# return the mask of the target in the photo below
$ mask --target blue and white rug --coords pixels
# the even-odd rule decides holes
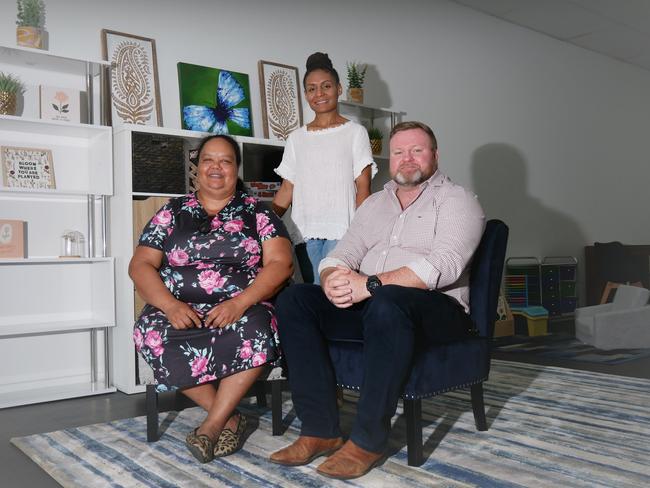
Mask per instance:
[[[624,363],[650,357],[650,349],[630,349],[602,350],[581,342],[574,337],[564,334],[550,334],[545,336],[530,337],[526,336],[513,336],[494,338],[493,343],[493,349],[500,352],[511,353],[526,353],[530,355],[538,355],[544,357],[582,362],[612,365]]]
[[[14,444],[65,487],[272,487],[360,486],[383,487],[443,486],[448,487],[650,487],[650,380],[622,377],[565,369],[493,360],[492,374],[484,387],[489,431],[476,432],[468,392],[449,393],[423,402],[425,453],[427,460],[421,468],[408,467],[406,458],[405,423],[400,410],[395,417],[391,448],[394,453],[383,465],[362,478],[348,482],[338,482],[319,476],[314,469],[323,459],[318,459],[308,466],[289,468],[267,462],[268,455],[297,438],[300,423],[294,416],[288,394],[284,403],[285,422],[291,422],[283,436],[272,437],[270,411],[252,404],[243,406],[243,411],[259,422],[240,453],[202,465],[196,463],[184,446],[185,434],[201,422],[203,412],[198,408],[160,415],[166,429],[160,440],[152,444],[147,444],[145,418],[140,417],[12,439]],[[354,415],[355,395],[349,395],[342,410],[342,427],[349,430]]]

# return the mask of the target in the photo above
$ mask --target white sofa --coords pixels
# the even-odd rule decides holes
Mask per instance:
[[[650,348],[650,306],[648,302],[650,295],[650,290],[634,286],[620,285],[617,289],[613,302],[605,304],[578,308],[575,315],[576,337],[581,341],[603,350],[622,349]]]

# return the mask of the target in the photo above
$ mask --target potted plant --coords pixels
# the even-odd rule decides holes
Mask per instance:
[[[367,128],[367,130],[370,141],[372,152],[373,155],[377,155],[381,154],[382,150],[382,144],[383,134],[380,129],[373,127]]]
[[[21,46],[43,49],[43,43],[45,20],[45,5],[43,0],[17,0],[17,18],[16,22],[17,26],[16,34],[17,40],[17,44]]]
[[[363,65],[357,62],[346,62],[348,85],[348,100],[363,104],[363,88],[364,80],[367,68],[367,65]]]
[[[24,85],[19,78],[11,74],[0,72],[0,114],[5,115],[16,115],[16,109],[17,95],[24,93],[25,89]]]

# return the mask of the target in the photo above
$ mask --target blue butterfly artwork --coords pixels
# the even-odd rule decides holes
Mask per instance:
[[[238,74],[240,79],[244,78],[246,85],[245,89],[232,72],[182,63],[179,63],[179,80],[181,91],[182,119],[184,129],[221,134],[252,135],[250,113],[250,102],[247,96],[248,88],[247,83],[248,75]]]

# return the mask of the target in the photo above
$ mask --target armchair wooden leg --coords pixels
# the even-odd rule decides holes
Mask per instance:
[[[282,435],[282,389],[283,383],[287,380],[274,380],[269,383],[271,383],[272,427],[272,435]]]
[[[404,399],[403,402],[407,425],[406,427],[407,435],[407,454],[409,466],[420,466],[424,463],[423,454],[422,435],[421,414],[421,399],[412,400]]]
[[[483,392],[482,383],[478,383],[471,386],[471,399],[474,417],[476,426],[478,431],[484,431],[488,430],[486,418],[485,414],[484,399]]]
[[[147,384],[146,387],[146,396],[145,400],[146,408],[147,436],[147,442],[156,442],[159,438],[158,411],[158,397],[155,385]]]
[[[266,381],[257,381],[254,386],[255,390],[256,399],[258,407],[267,407],[266,390]]]

